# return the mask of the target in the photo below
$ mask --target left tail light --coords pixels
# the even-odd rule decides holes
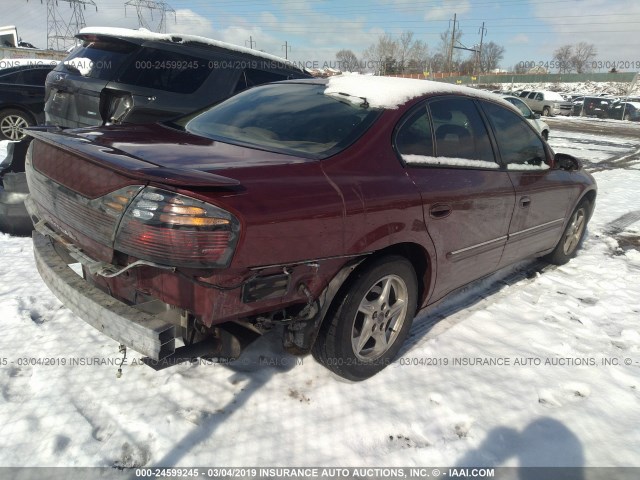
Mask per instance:
[[[114,246],[117,250],[135,257],[173,266],[198,268],[203,267],[215,267],[222,268],[229,265],[238,240],[240,225],[238,220],[230,213],[214,205],[186,196],[153,187],[145,187],[128,206],[120,224]]]

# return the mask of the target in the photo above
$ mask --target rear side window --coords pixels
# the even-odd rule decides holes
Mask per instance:
[[[23,73],[23,83],[27,85],[44,86],[47,76],[51,69],[39,68],[37,69],[25,70]]]
[[[548,167],[545,162],[546,156],[542,140],[537,136],[524,119],[513,112],[489,102],[482,102],[483,107],[493,126],[500,153],[508,169],[547,169]]]
[[[55,68],[55,71],[60,71],[75,75],[81,75],[86,77],[107,80],[112,80],[130,53],[132,53],[138,46],[127,42],[109,41],[85,41],[82,46],[78,47],[70,53],[68,57]]]
[[[409,164],[412,159],[404,157],[408,155],[416,155],[434,157],[431,122],[425,107],[422,107],[414,113],[402,124],[398,130],[395,141],[397,150]]]
[[[17,84],[22,83],[23,73],[22,71],[17,71],[19,72],[14,72],[9,74],[1,75],[0,76],[0,82],[2,83],[13,84]]]
[[[209,60],[179,53],[164,50],[149,48],[143,48],[140,52],[128,65],[126,69],[119,78],[120,82],[133,85],[176,93],[187,94],[195,92],[203,83],[211,71],[209,67]]]
[[[255,86],[267,83],[287,80],[289,76],[281,74],[255,69],[244,69],[241,74],[235,89],[235,93],[237,93]]]

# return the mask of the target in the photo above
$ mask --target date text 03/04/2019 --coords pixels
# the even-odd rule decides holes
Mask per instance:
[[[194,478],[198,477],[223,479],[246,478],[276,479],[291,478],[299,478],[329,480],[361,478],[392,480],[410,478],[470,478],[474,479],[495,477],[495,468],[458,468],[410,467],[396,468],[374,467],[333,467],[329,468],[319,467],[251,467],[242,468],[220,467],[190,468],[135,468],[135,478],[173,478],[177,477]]]
[[[520,356],[512,357],[507,356],[495,357],[411,357],[405,356],[400,358],[396,361],[400,366],[447,367],[491,366],[508,367],[538,366],[543,367],[603,367],[640,364],[640,362],[636,361],[628,357],[623,358],[613,357],[523,357]]]
[[[521,61],[517,63],[518,67],[528,70],[534,68],[543,68],[549,70],[557,69],[569,73],[575,68],[572,62],[560,60],[541,60],[539,61],[531,60],[529,61]],[[622,70],[629,69],[640,69],[640,60],[594,60],[587,62],[587,66],[593,70],[610,69]]]

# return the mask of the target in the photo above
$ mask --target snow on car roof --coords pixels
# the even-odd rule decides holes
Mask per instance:
[[[343,75],[331,77],[323,94],[345,94],[350,96],[366,98],[370,106],[375,108],[394,109],[414,98],[427,94],[462,94],[498,102],[511,108],[516,108],[496,94],[458,85],[427,80],[410,79],[393,77],[383,77],[352,74],[343,74]]]
[[[175,43],[187,43],[192,42],[205,44],[259,57],[283,64],[289,66],[297,68],[294,63],[284,58],[262,52],[248,48],[204,37],[179,33],[171,33],[163,34],[152,32],[143,28],[137,30],[117,27],[86,27],[81,29],[78,35],[104,35],[122,38],[127,38],[154,41],[163,41]]]

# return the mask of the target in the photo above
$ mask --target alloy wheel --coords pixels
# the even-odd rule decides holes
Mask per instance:
[[[563,251],[565,255],[570,255],[577,247],[582,237],[586,222],[586,213],[584,209],[580,208],[572,216],[569,227],[567,229],[563,242]]]
[[[6,115],[0,122],[0,133],[6,138],[13,141],[22,140],[26,136],[22,130],[30,125],[25,118],[19,115]]]
[[[364,296],[361,301],[353,323],[351,339],[354,354],[359,360],[370,361],[375,360],[383,356],[394,343],[406,319],[408,304],[408,289],[403,279],[395,275],[389,275],[382,278],[373,285]]]

